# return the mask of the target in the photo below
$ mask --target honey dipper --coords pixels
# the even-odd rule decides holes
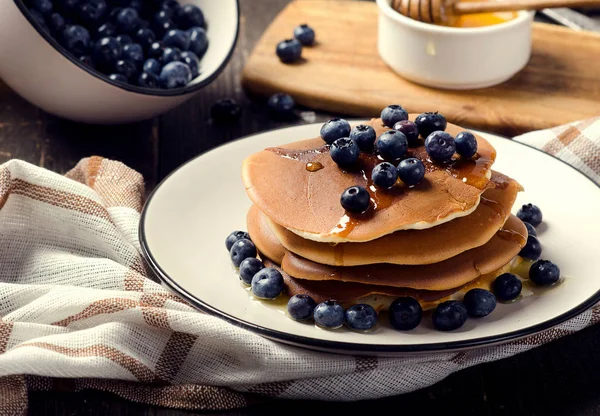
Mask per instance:
[[[454,0],[393,0],[391,5],[393,9],[404,15],[413,19],[427,23],[442,24],[457,16],[467,14],[493,12],[500,12],[524,10],[535,10],[548,8],[565,7],[600,7],[600,0],[512,0],[490,1],[462,2]]]

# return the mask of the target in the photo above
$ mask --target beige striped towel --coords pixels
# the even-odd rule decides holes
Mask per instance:
[[[412,391],[432,384],[462,368],[516,354],[583,328],[600,320],[600,308],[592,309],[557,327],[535,336],[504,345],[458,353],[443,353],[402,358],[377,358],[334,355],[313,352],[276,343],[207,315],[198,312],[151,280],[140,256],[137,231],[144,190],[141,176],[121,163],[96,157],[83,160],[65,177],[17,160],[5,163],[0,170],[0,415],[20,414],[26,411],[28,390],[93,388],[112,392],[131,400],[168,407],[210,410],[239,408],[265,397],[352,400],[382,397]],[[600,122],[600,118],[521,136],[515,139],[542,149],[566,161],[600,183]]]

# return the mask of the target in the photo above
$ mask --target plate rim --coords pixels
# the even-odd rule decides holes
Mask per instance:
[[[458,341],[420,344],[367,344],[325,340],[303,336],[268,328],[261,325],[255,324],[222,311],[196,297],[182,287],[162,269],[152,254],[146,236],[145,229],[146,217],[151,201],[158,191],[172,176],[197,159],[207,154],[237,142],[265,134],[287,129],[293,129],[299,127],[318,126],[323,123],[311,123],[292,126],[287,126],[275,128],[244,136],[220,145],[199,154],[179,166],[167,175],[154,189],[146,199],[141,213],[138,230],[138,235],[142,256],[160,282],[173,292],[200,310],[224,320],[234,325],[258,334],[272,340],[305,348],[309,348],[338,353],[358,352],[369,353],[408,353],[445,352],[491,346],[495,344],[503,344],[545,331],[563,323],[588,310],[600,301],[600,289],[577,306],[556,317],[522,329],[490,336]],[[528,144],[516,141],[505,136],[473,129],[469,129],[474,132],[488,134],[537,151],[562,163],[588,180],[600,190],[600,186],[590,176],[557,157]],[[363,122],[363,119],[349,119],[350,122]]]

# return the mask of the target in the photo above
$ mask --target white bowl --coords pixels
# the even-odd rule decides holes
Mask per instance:
[[[379,12],[378,51],[385,63],[403,77],[414,82],[428,86],[449,89],[472,89],[492,86],[506,81],[522,69],[527,63],[531,54],[531,39],[533,12],[520,11],[515,19],[499,24],[474,28],[455,28],[423,23],[401,15],[390,6],[391,0],[377,0]]]
[[[193,3],[201,8],[206,18],[209,47],[201,62],[201,74],[185,87],[168,90],[143,88],[131,85],[124,85],[110,80],[104,75],[82,64],[70,54],[52,37],[40,29],[38,24],[31,18],[21,0],[0,0],[0,78],[22,97],[49,113],[75,121],[98,124],[114,124],[138,121],[154,117],[171,109],[194,96],[203,87],[212,81],[224,68],[230,58],[236,43],[239,26],[239,5],[237,0],[183,0],[181,4]]]

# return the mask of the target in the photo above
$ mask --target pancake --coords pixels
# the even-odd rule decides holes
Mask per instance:
[[[335,245],[304,239],[267,219],[274,234],[286,249],[300,256],[321,264],[340,266],[351,266],[384,263],[415,265],[436,263],[455,256],[463,252],[487,243],[507,220],[518,193],[522,188],[517,182],[497,172],[493,172],[491,180],[495,187],[486,190],[481,197],[482,201],[471,215],[459,218],[436,227],[424,230],[409,230],[399,231],[371,241],[362,243],[342,243]],[[248,214],[252,221],[265,221],[256,216],[263,215],[254,205]]]
[[[311,139],[261,151],[248,157],[243,163],[242,176],[250,199],[273,221],[304,238],[320,242],[363,242],[373,240],[398,230],[430,228],[472,213],[480,202],[480,194],[490,186],[491,167],[496,157],[495,149],[483,138],[476,136],[478,143],[478,152],[473,159],[461,159],[456,155],[452,162],[443,165],[431,163],[424,147],[409,148],[406,157],[416,157],[422,160],[426,167],[425,179],[418,185],[408,188],[399,182],[390,190],[377,189],[371,182],[371,169],[382,161],[374,154],[362,152],[356,167],[350,171],[341,170],[330,157],[328,147],[321,138]],[[372,206],[365,214],[348,216],[339,201],[343,190],[355,185],[365,186],[371,194]],[[390,129],[383,127],[380,119],[374,119],[367,123],[374,127],[378,136]],[[446,131],[454,136],[464,129],[449,123]]]

